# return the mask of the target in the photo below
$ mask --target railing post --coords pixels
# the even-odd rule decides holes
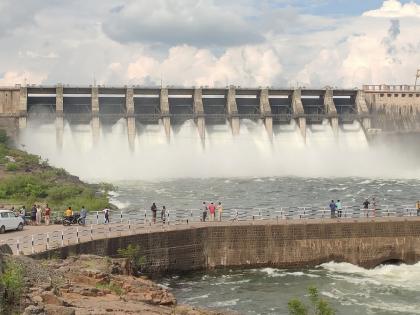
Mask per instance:
[[[108,228],[108,238],[112,237],[111,236],[111,226],[109,223]]]
[[[76,230],[76,242],[78,245],[79,241],[79,227],[77,227]]]
[[[128,226],[129,234],[131,234],[131,221],[132,220],[128,219]]]
[[[124,212],[120,211],[120,221],[122,224],[123,220],[123,213]]]
[[[99,213],[100,212],[96,211],[96,223],[98,226],[99,222]]]
[[[20,252],[20,245],[19,238],[17,238],[16,249],[17,247],[17,253],[19,256]]]
[[[64,247],[64,232],[62,229],[61,234],[61,246]]]
[[[49,247],[49,233],[46,233],[46,248],[48,251]]]
[[[91,223],[90,230],[90,235],[92,241],[93,239],[93,226]]]
[[[34,252],[34,235],[32,235],[31,238],[31,249],[33,255]]]

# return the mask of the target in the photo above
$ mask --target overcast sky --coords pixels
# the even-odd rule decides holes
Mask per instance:
[[[99,84],[126,84],[224,86],[231,84],[243,86],[329,86],[355,87],[363,84],[400,83],[414,84],[416,69],[420,67],[420,1],[334,0],[153,0],[0,0],[0,85],[28,84],[91,84],[95,81]]]

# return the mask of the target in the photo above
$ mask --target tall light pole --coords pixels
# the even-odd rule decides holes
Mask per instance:
[[[414,88],[416,91],[417,81],[419,77],[420,79],[420,69],[417,69],[415,83]]]

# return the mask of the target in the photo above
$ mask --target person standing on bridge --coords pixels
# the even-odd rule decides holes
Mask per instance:
[[[203,202],[202,209],[202,222],[205,222],[206,221],[207,213],[207,208],[208,210],[206,203],[207,202]]]
[[[156,223],[157,211],[157,207],[155,203],[154,201],[151,207],[152,215],[152,220],[154,224]]]
[[[221,221],[222,221],[222,215],[223,209],[222,204],[223,203],[219,202],[217,207],[216,208],[216,209],[218,213],[218,220]]]
[[[47,203],[46,206],[44,210],[44,214],[45,224],[48,225],[50,224],[51,209],[49,207]]]
[[[83,205],[80,211],[80,217],[83,225],[85,225],[87,215],[87,211]]]
[[[417,201],[416,204],[417,216],[420,216],[420,201]]]
[[[104,210],[103,208],[104,216],[104,224],[110,223],[109,217],[109,213],[110,209],[106,208]]]
[[[215,217],[215,210],[216,208],[213,202],[212,201],[208,207],[208,209],[210,213],[210,220],[213,221],[214,221]]]
[[[36,210],[36,225],[40,225],[41,224],[42,216],[42,209],[40,205],[37,205]]]
[[[336,204],[337,214],[338,212],[338,217],[342,217],[342,204],[340,200],[337,200]]]
[[[336,204],[333,199],[332,201],[331,199],[331,204],[330,202],[329,206],[331,213],[331,218],[335,218]]]
[[[163,206],[161,212],[161,219],[163,224],[165,224],[166,220],[166,208],[167,207]]]
[[[34,225],[36,224],[36,217],[37,209],[35,204],[34,204],[31,209],[31,224]]]

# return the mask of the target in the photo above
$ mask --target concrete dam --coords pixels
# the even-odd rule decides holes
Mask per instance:
[[[84,87],[58,85],[54,86],[30,86],[0,87],[0,127],[5,128],[14,136],[31,121],[41,124],[55,122],[57,146],[62,146],[62,142],[64,123],[90,125],[94,142],[98,139],[101,126],[112,125],[124,118],[126,122],[127,137],[130,147],[134,145],[136,134],[136,125],[163,124],[167,139],[171,138],[171,129],[193,119],[200,139],[205,143],[206,126],[228,123],[233,135],[239,134],[241,121],[245,119],[262,122],[269,138],[273,137],[273,126],[295,122],[305,142],[307,126],[319,124],[327,120],[336,136],[340,126],[358,121],[366,132],[371,128],[372,113],[378,113],[385,124],[389,125],[387,114],[383,115],[383,104],[375,97],[383,94],[371,90],[329,89],[281,89],[228,87],[224,88],[155,88],[134,86],[130,87],[116,87],[94,86]],[[419,101],[420,99],[406,97],[409,100]]]
[[[187,88],[116,87],[94,86],[85,87],[60,85],[52,86],[18,86],[12,87],[0,87],[0,127],[5,128],[13,135],[26,126],[28,120],[35,120],[39,122],[56,122],[57,145],[62,145],[62,132],[65,120],[72,124],[91,124],[93,139],[98,138],[101,125],[111,125],[122,119],[126,120],[129,144],[133,145],[136,134],[136,124],[163,124],[167,138],[171,138],[171,126],[179,125],[188,120],[194,120],[199,135],[204,143],[206,125],[223,124],[228,121],[233,135],[239,134],[241,119],[249,119],[255,121],[262,121],[270,138],[273,133],[273,125],[288,124],[293,120],[298,124],[304,141],[306,137],[306,125],[313,125],[328,120],[335,134],[337,134],[339,126],[358,121],[365,131],[416,131],[420,125],[418,114],[420,103],[420,87],[404,85],[366,85],[361,89],[281,89],[228,87],[224,88]]]

